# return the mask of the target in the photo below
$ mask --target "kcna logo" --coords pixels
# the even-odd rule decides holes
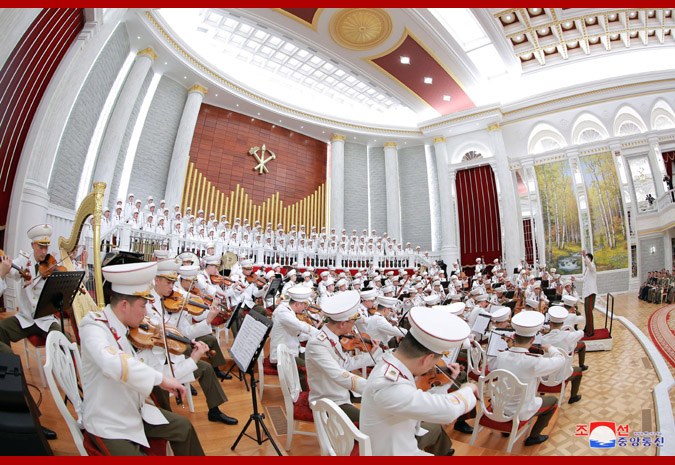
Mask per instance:
[[[576,425],[576,436],[589,435],[590,448],[612,448],[617,446],[617,435],[620,437],[625,437],[629,436],[629,431],[628,424],[616,426],[615,422],[590,422],[589,425]]]

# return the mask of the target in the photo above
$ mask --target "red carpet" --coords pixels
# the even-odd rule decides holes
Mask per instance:
[[[655,345],[669,363],[675,368],[675,304],[663,307],[655,311],[649,318],[648,327],[650,335]]]

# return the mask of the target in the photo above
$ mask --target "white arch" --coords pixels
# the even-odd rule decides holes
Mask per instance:
[[[586,131],[598,133],[600,139],[607,139],[609,136],[608,131],[598,118],[589,113],[584,113],[577,118],[573,127],[572,138],[574,144],[583,144],[589,141],[581,137]]]
[[[647,128],[643,120],[640,116],[634,109],[627,105],[623,105],[618,111],[614,121],[613,130],[615,136],[632,134],[638,132],[642,133],[647,131]],[[626,130],[631,127],[632,127],[631,122],[639,130],[637,131]]]
[[[651,112],[650,123],[651,128],[655,130],[675,127],[675,113],[667,102],[660,98],[655,104]]]
[[[568,143],[559,131],[549,124],[541,123],[534,127],[530,134],[528,141],[528,153],[533,154],[541,153],[558,148],[566,147]]]
[[[485,145],[480,142],[472,141],[464,144],[454,151],[450,163],[461,163],[464,156],[469,152],[474,151],[480,153],[482,156],[482,158],[488,158],[493,157],[491,150]]]

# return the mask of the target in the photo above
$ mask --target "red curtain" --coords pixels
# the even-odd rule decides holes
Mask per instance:
[[[495,258],[502,259],[501,229],[500,225],[499,206],[494,174],[490,165],[457,171],[456,184],[458,202],[461,260],[463,266],[475,265],[476,258],[480,258],[489,266]],[[473,268],[468,268],[466,274],[473,274]]]
[[[13,183],[25,140],[42,97],[62,59],[84,26],[84,14],[81,8],[46,8],[39,14],[20,40],[0,71],[0,244],[4,244],[4,231]]]
[[[534,263],[534,252],[532,236],[532,218],[523,219],[524,243],[525,245],[525,258],[527,263],[531,265]]]
[[[672,179],[673,173],[673,163],[675,160],[675,151],[672,151],[668,152],[662,152],[662,155],[667,173],[670,178]]]

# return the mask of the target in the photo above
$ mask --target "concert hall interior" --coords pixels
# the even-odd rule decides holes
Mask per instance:
[[[675,8],[2,8],[0,16],[0,270],[0,393],[0,413],[13,410],[12,367],[20,362],[29,428],[0,419],[0,452],[4,455],[367,455],[496,455],[635,456],[675,455],[675,190]]]

